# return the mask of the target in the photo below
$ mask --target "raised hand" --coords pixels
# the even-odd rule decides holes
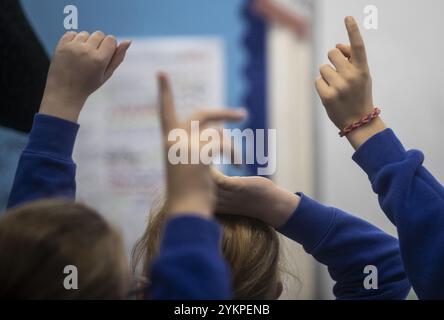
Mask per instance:
[[[86,32],[67,32],[61,39],[56,47],[54,55],[49,71],[44,95],[40,111],[42,113],[59,117],[66,120],[76,122],[86,100],[92,93],[104,84],[123,61],[126,53],[131,43],[130,41],[124,41],[118,45],[116,38],[97,31],[90,35]]]
[[[334,68],[330,65],[323,65],[320,69],[321,77],[316,80],[316,87],[320,97],[324,105],[328,115],[337,128],[341,130],[370,114],[374,109],[372,93],[372,81],[368,65],[365,45],[356,22],[352,17],[346,17],[345,22],[351,45],[339,44],[333,49],[329,51],[328,56]],[[385,123],[378,117],[369,123],[348,134],[347,138],[354,148],[357,149],[365,142],[374,135],[386,129]]]
[[[200,161],[196,164],[185,164],[181,163],[173,164],[170,158],[171,147],[176,143],[175,139],[168,139],[174,136],[175,129],[180,129],[180,132],[185,133],[187,144],[185,147],[188,151],[188,155],[193,154],[199,156],[202,147],[205,147],[201,143],[195,144],[191,142],[191,125],[192,121],[198,121],[200,130],[207,128],[211,123],[225,121],[241,121],[245,116],[245,112],[226,109],[214,111],[201,111],[196,113],[189,119],[182,122],[177,119],[171,86],[168,77],[164,74],[159,74],[158,77],[160,108],[160,115],[165,149],[164,153],[167,183],[167,200],[166,204],[168,212],[172,216],[192,214],[207,218],[211,218],[216,204],[216,196],[214,183],[212,178],[209,164],[205,164]]]
[[[328,64],[321,66],[320,71],[321,77],[316,80],[316,88],[330,118],[335,125],[341,130],[359,120],[373,111],[374,107],[372,93],[372,81],[368,66],[365,45],[356,22],[352,17],[346,17],[345,22],[350,41],[350,46],[340,44],[335,48],[328,52],[328,57],[334,67]]]

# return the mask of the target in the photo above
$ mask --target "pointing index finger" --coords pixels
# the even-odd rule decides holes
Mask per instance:
[[[161,123],[164,133],[167,133],[176,127],[177,121],[176,113],[175,109],[173,96],[170,82],[168,78],[167,74],[162,72],[157,75],[159,90],[159,99],[160,109]]]
[[[365,45],[359,29],[358,25],[353,17],[346,17],[345,22],[351,46],[352,60],[357,64],[361,66],[367,66],[367,61]]]

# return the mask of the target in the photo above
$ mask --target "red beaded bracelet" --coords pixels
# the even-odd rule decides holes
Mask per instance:
[[[339,137],[343,137],[347,135],[351,132],[367,124],[380,115],[381,111],[379,108],[373,108],[375,109],[371,113],[360,120],[348,126],[339,132]]]

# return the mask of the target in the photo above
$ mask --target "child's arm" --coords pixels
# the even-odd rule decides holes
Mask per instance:
[[[271,225],[284,235],[303,245],[306,252],[328,267],[330,275],[336,282],[334,293],[337,299],[404,299],[411,288],[404,272],[397,240],[370,224],[338,209],[327,207],[301,194],[295,195],[274,185],[270,180],[259,177],[227,177],[214,170],[214,178],[218,187],[218,213],[239,214],[257,218]],[[365,274],[364,268],[371,265],[378,269],[378,289],[366,289],[364,285]]]
[[[106,36],[100,32],[96,32],[90,36],[85,32],[78,33],[68,32],[63,36],[58,44],[49,70],[46,87],[40,109],[40,113],[35,116],[33,127],[26,147],[21,156],[9,200],[8,207],[12,207],[30,201],[44,198],[61,197],[75,199],[75,165],[72,159],[72,153],[78,128],[77,119],[88,96],[96,90],[108,79],[123,60],[130,43],[126,41],[117,46],[116,39],[111,36]]]
[[[405,299],[411,288],[403,267],[398,240],[365,221],[338,209],[325,206],[301,194],[301,202],[287,223],[278,229],[281,233],[303,245],[306,252],[310,254],[317,260],[327,266],[331,277],[336,283],[333,291],[337,299]],[[365,277],[369,276],[365,272],[365,266],[374,266],[377,270],[377,289],[369,289],[364,286]]]
[[[371,138],[358,149],[353,158],[368,175],[373,189],[378,195],[378,199],[381,207],[388,217],[397,227],[404,266],[407,274],[419,298],[430,299],[444,298],[444,287],[440,284],[444,283],[444,257],[438,252],[444,252],[444,188],[429,172],[422,164],[425,156],[419,151],[415,150],[406,151],[391,129],[387,129]]]
[[[210,111],[200,112],[191,117],[191,120],[179,123],[176,116],[171,87],[167,76],[163,74],[159,76],[160,100],[160,110],[165,149],[164,153],[167,184],[167,197],[166,206],[170,220],[165,229],[159,255],[151,268],[151,274],[152,284],[150,290],[151,298],[156,299],[228,299],[232,297],[229,271],[222,255],[220,246],[221,232],[220,227],[212,220],[215,203],[215,188],[211,175],[209,166],[202,163],[194,164],[173,164],[170,153],[176,155],[176,151],[171,148],[178,138],[177,133],[182,133],[181,139],[197,139],[190,134],[191,126],[191,121],[199,121],[200,128],[207,126],[209,122],[232,121],[241,121],[245,114],[232,110]],[[190,153],[200,154],[200,147],[193,147],[195,142],[187,143],[181,146],[181,153],[186,149]]]
[[[158,256],[151,267],[150,276],[151,281],[150,294],[150,299],[167,300],[207,300],[211,299],[220,300],[230,299],[232,297],[229,268],[221,254],[220,242],[222,235],[220,226],[214,221],[200,217],[195,212],[185,213],[180,217],[172,218],[166,225]]]
[[[75,199],[75,178],[76,166],[71,157],[78,128],[77,124],[51,116],[40,114],[36,114],[28,143],[20,158],[17,169],[13,186],[9,197],[8,208],[14,207],[28,202],[40,199],[58,197],[62,197],[68,199]]]
[[[367,125],[352,132],[347,137],[357,151],[353,158],[368,174],[374,191],[378,194],[381,207],[389,218],[397,227],[401,252],[405,270],[418,296],[427,299],[444,297],[444,287],[440,284],[444,283],[444,257],[436,252],[444,252],[444,188],[422,165],[425,156],[419,151],[406,151],[392,131],[386,127],[381,119],[377,118]],[[361,117],[372,108],[371,86],[370,75],[365,57],[365,46],[354,19],[348,18],[346,24],[352,46],[338,45],[339,51],[335,51],[339,58],[332,60],[337,70],[336,82],[330,84],[328,89],[338,92],[338,83],[348,82],[340,95],[328,96],[325,90],[325,75],[318,83],[318,90],[331,119],[340,127],[356,120],[350,115],[357,114]],[[344,66],[345,57],[350,57],[350,61],[346,61]],[[346,119],[345,123],[338,120],[342,118]],[[347,70],[348,74],[342,71]]]

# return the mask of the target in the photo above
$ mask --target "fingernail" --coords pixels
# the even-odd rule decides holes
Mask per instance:
[[[246,115],[247,114],[247,110],[246,109],[242,107],[243,108],[239,108],[235,111],[238,111],[236,112],[242,115]]]
[[[131,41],[125,40],[123,46],[124,44],[124,51],[126,52],[130,47],[132,43]]]
[[[239,108],[237,112],[238,112],[239,116],[241,116],[243,118],[247,118],[248,116],[248,110],[244,108]]]
[[[157,72],[157,78],[158,80],[163,82],[166,78],[166,73],[162,71],[158,71],[160,72]]]

